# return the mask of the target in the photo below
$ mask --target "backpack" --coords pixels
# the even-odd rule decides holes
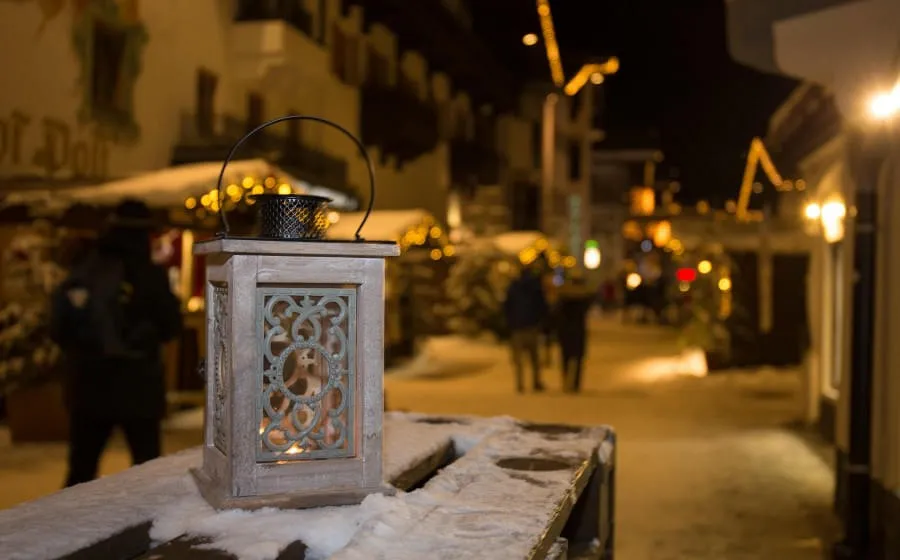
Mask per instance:
[[[63,342],[62,346],[81,353],[98,355],[105,358],[138,359],[149,357],[149,353],[156,345],[155,337],[152,336],[154,329],[144,313],[137,313],[134,308],[135,288],[126,277],[124,264],[120,259],[95,252],[73,270],[68,280],[60,287],[57,299],[57,311],[62,323],[56,330]]]

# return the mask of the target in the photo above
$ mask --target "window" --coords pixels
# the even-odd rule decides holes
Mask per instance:
[[[100,22],[94,22],[93,33],[90,100],[93,112],[113,116],[119,116],[128,112],[128,108],[125,103],[123,90],[124,86],[122,70],[127,41],[127,34],[123,31],[104,24]]]
[[[543,142],[542,137],[542,127],[541,122],[534,122],[532,125],[532,137],[531,146],[533,167],[537,169],[541,167],[542,163],[542,146]]]
[[[367,81],[370,85],[384,87],[389,86],[389,73],[390,71],[388,59],[370,45],[367,52],[367,62],[368,64]]]
[[[264,103],[262,96],[256,93],[250,93],[247,98],[247,126],[248,130],[252,129],[262,124],[265,118]]]
[[[350,85],[359,85],[360,66],[359,47],[359,38],[348,36],[337,23],[333,27],[331,44],[332,70],[333,74],[343,83]]]
[[[317,30],[318,40],[320,44],[326,44],[327,36],[326,38],[327,30],[327,0],[319,0],[317,8],[318,29]]]
[[[581,150],[581,144],[576,142],[570,144],[568,152],[569,152],[569,178],[573,181],[578,181],[581,177],[581,167],[582,163]]]
[[[400,71],[400,88],[404,91],[410,95],[419,99],[420,93],[418,85],[414,79],[409,76],[404,72]]]
[[[214,73],[204,69],[197,70],[197,83],[195,115],[196,121],[197,131],[200,135],[205,137],[213,134],[214,130],[215,94],[217,88],[218,78]]]
[[[331,53],[332,71],[334,75],[344,83],[347,83],[347,44],[346,37],[344,33],[337,24],[334,24],[332,34]]]

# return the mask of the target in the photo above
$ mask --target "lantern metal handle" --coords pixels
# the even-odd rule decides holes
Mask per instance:
[[[376,191],[374,166],[370,157],[361,140],[344,127],[330,120],[320,117],[301,115],[286,115],[266,122],[256,127],[247,133],[233,145],[225,159],[218,178],[217,193],[220,209],[220,217],[222,230],[219,234],[220,237],[227,237],[230,232],[229,225],[224,206],[224,194],[222,190],[224,176],[228,165],[243,143],[258,132],[273,125],[290,120],[317,122],[331,127],[337,130],[354,142],[367,165],[370,187],[369,199],[366,211],[354,235],[356,241],[364,241],[361,237],[361,231],[365,225],[373,209]]]

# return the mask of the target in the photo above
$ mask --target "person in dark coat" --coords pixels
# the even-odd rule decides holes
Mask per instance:
[[[539,392],[544,390],[541,378],[539,350],[542,329],[548,318],[548,308],[539,272],[533,267],[526,267],[518,278],[511,282],[503,305],[507,324],[510,334],[510,347],[516,377],[517,391],[524,392],[524,368],[523,359],[526,355],[531,365],[534,390]]]
[[[69,276],[54,293],[51,334],[65,356],[67,374],[67,401],[70,425],[67,487],[96,478],[100,458],[114,428],[122,428],[135,465],[160,457],[161,451],[161,424],[166,404],[161,345],[178,337],[182,326],[179,300],[171,291],[166,271],[151,261],[151,215],[147,206],[138,201],[126,201],[118,206],[107,228],[88,255],[75,264]]]
[[[562,352],[563,386],[566,392],[579,392],[581,385],[583,363],[586,351],[588,314],[594,301],[594,293],[586,285],[584,277],[575,272],[569,282],[560,290],[557,305],[556,315],[558,319],[557,324],[557,338]]]

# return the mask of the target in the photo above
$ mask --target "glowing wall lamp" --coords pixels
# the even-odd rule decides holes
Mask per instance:
[[[602,256],[597,241],[590,240],[585,243],[585,247],[583,260],[585,268],[589,270],[596,270],[601,265]]]
[[[823,235],[827,243],[835,243],[842,240],[845,232],[844,221],[847,213],[847,209],[845,204],[842,200],[836,199],[827,202],[821,207],[821,219]]]
[[[845,220],[847,213],[847,206],[839,196],[833,196],[823,204],[812,202],[806,205],[804,209],[804,215],[811,228],[810,233],[816,234],[821,233],[827,243],[836,243],[842,240],[845,234]]]

